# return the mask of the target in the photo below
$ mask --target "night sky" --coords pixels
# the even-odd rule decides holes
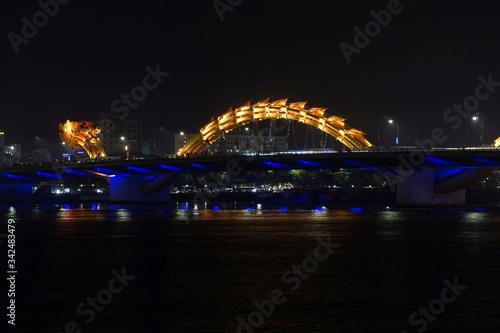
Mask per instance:
[[[0,19],[3,36],[1,59],[0,131],[6,131],[6,144],[25,143],[36,135],[52,142],[58,142],[58,124],[67,120],[94,120],[99,112],[109,112],[113,101],[142,83],[149,66],[169,73],[157,87],[147,92],[147,97],[129,112],[129,119],[143,119],[145,128],[152,129],[161,126],[173,132],[195,132],[211,118],[251,100],[255,102],[272,95],[274,99],[289,97],[291,101],[308,100],[308,106],[328,107],[327,113],[345,117],[349,125],[365,131],[369,140],[375,142],[376,122],[385,114],[399,121],[401,145],[414,145],[414,139],[427,139],[435,127],[442,127],[450,138],[441,145],[456,146],[468,143],[469,120],[454,129],[455,122],[442,120],[445,111],[475,93],[479,75],[500,83],[500,1],[458,1],[404,0],[396,7],[397,1],[350,1],[220,0],[218,5],[233,3],[232,11],[225,11],[221,20],[212,0],[199,1],[126,1],[114,2],[74,0],[60,6],[58,11],[37,34],[14,46],[9,37],[10,32],[22,37],[23,16],[33,23],[33,15],[42,9],[36,1],[2,1]],[[391,21],[370,37],[369,43],[351,55],[349,64],[339,45],[344,42],[354,46],[355,26],[365,31],[365,25],[375,19],[371,13],[387,9],[388,5],[399,13],[391,14]],[[500,135],[500,87],[479,103],[478,111],[484,123],[484,140],[488,144]],[[474,143],[479,143],[479,124],[473,123]],[[382,136],[393,135],[387,124],[382,127]],[[489,91],[483,87],[483,95]]]

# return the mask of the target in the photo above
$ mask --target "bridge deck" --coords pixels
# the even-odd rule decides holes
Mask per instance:
[[[182,158],[178,157],[145,159],[115,160],[110,161],[105,160],[67,164],[62,164],[58,162],[47,162],[37,165],[26,165],[0,169],[0,182],[28,182],[38,180],[51,180],[65,178],[105,176],[110,177],[115,175],[132,173],[150,175],[165,173],[202,173],[224,171],[253,171],[275,169],[280,170],[303,169],[363,169],[368,170],[396,168],[400,167],[407,168],[427,167],[440,168],[489,167],[500,167],[500,149],[495,148],[467,149],[451,149],[417,150],[413,148],[401,149],[377,152],[372,150],[354,151],[350,152],[312,151],[243,155],[233,155],[194,157]]]

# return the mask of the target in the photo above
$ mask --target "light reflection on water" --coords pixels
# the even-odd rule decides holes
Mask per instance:
[[[468,210],[457,209],[429,211],[423,210],[398,210],[387,207],[378,209],[364,209],[360,207],[354,207],[342,209],[330,208],[324,206],[304,207],[289,207],[277,205],[264,206],[260,204],[243,205],[238,203],[214,204],[210,205],[206,203],[183,203],[151,205],[85,204],[72,205],[68,204],[26,205],[0,206],[0,211],[4,211],[9,218],[29,214],[31,218],[47,216],[55,212],[55,216],[62,221],[70,221],[76,219],[95,219],[102,221],[103,217],[118,221],[134,220],[142,211],[146,215],[160,215],[174,219],[190,221],[216,220],[255,219],[261,216],[265,219],[271,216],[281,218],[289,218],[293,219],[299,215],[303,218],[309,220],[333,221],[337,219],[349,219],[356,220],[370,218],[377,215],[376,221],[395,222],[403,222],[409,216],[421,216],[423,221],[432,220],[437,222],[444,217],[447,219],[451,218],[461,223],[480,223],[485,221],[494,222],[500,222],[500,216],[493,211],[472,209]]]
[[[500,270],[496,264],[500,247],[500,218],[495,211],[457,210],[397,210],[356,208],[260,206],[243,204],[178,204],[169,205],[19,205],[1,208],[5,215],[16,220],[17,257],[26,273],[19,283],[19,302],[27,305],[19,310],[19,318],[29,318],[35,311],[38,316],[31,331],[43,331],[52,325],[62,326],[70,319],[83,320],[75,314],[75,307],[88,296],[94,296],[109,281],[111,269],[125,267],[138,276],[89,327],[83,326],[87,332],[209,332],[237,332],[236,316],[245,316],[256,309],[252,301],[268,299],[273,288],[288,288],[281,279],[283,273],[309,256],[318,244],[317,237],[329,237],[342,245],[298,290],[265,321],[260,331],[275,332],[359,332],[380,331],[389,332],[414,331],[408,324],[409,315],[440,295],[444,280],[458,276],[460,282],[470,286],[455,304],[448,306],[444,315],[433,323],[428,332],[459,332],[465,326],[472,332],[480,323],[482,332],[495,332],[499,326]],[[146,322],[149,330],[142,328]]]

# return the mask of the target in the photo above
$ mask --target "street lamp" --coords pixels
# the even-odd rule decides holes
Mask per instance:
[[[67,152],[69,151],[70,147],[67,146],[66,143],[67,142],[61,141],[62,148],[63,150],[62,154],[63,158],[65,158],[66,153],[67,155],[67,159],[69,162],[70,158],[70,154],[68,152],[68,155]]]
[[[400,133],[399,123],[393,119],[387,116],[381,116],[376,122],[377,130],[376,137],[376,141],[377,151],[379,151],[380,137],[380,121],[383,119],[387,119],[387,123],[392,125],[393,124],[395,125],[396,135],[395,141],[396,145],[399,145],[399,131]]]
[[[129,139],[124,137],[125,136],[121,136],[119,140],[126,141],[125,149],[126,153],[126,158],[128,161],[129,157],[129,149],[130,141]]]
[[[476,114],[470,118],[471,120],[469,136],[469,148],[471,145],[471,141],[473,132],[472,125],[472,121],[479,121],[480,125],[481,132],[480,133],[480,142],[482,147],[484,143],[483,137],[484,133],[484,125],[482,121],[478,115]]]
[[[389,124],[395,124],[396,133],[395,142],[396,145],[399,145],[399,123],[396,121],[392,119],[390,119],[388,120]]]
[[[182,138],[181,138],[183,146],[185,146],[187,143],[187,137],[186,137],[184,132],[182,131],[181,130],[180,134]]]

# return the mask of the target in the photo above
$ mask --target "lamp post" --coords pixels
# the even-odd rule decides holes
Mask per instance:
[[[185,146],[187,142],[186,139],[185,133],[182,131],[181,130],[180,134],[182,138],[182,146]]]
[[[65,157],[64,155],[66,154],[69,148],[68,147],[66,144],[66,142],[62,141],[61,143],[63,150],[63,158]],[[69,162],[70,160],[70,154],[67,154],[67,158],[66,158]]]
[[[392,119],[390,119],[387,121],[391,124],[395,124],[396,133],[395,142],[396,145],[399,146],[399,123],[396,121]]]
[[[385,119],[387,119],[387,123],[392,125],[393,124],[395,125],[396,135],[395,140],[395,144],[399,146],[399,138],[400,130],[399,123],[392,118],[391,118],[387,116],[382,116],[377,120],[376,124],[377,128],[376,139],[377,152],[379,151],[380,135],[380,120]]]
[[[129,157],[130,147],[129,148],[130,142],[130,140],[129,139],[124,137],[125,136],[121,136],[119,140],[126,141],[125,149],[126,153],[126,158],[128,161]]]
[[[482,121],[478,115],[476,115],[471,117],[471,121],[479,121],[480,125],[481,132],[480,133],[480,143],[482,147],[484,143],[483,134],[484,136],[484,125]],[[472,123],[470,127],[469,142],[469,146],[471,145],[472,133]]]
[[[32,139],[30,139],[29,144],[29,162],[33,162],[33,143]]]

